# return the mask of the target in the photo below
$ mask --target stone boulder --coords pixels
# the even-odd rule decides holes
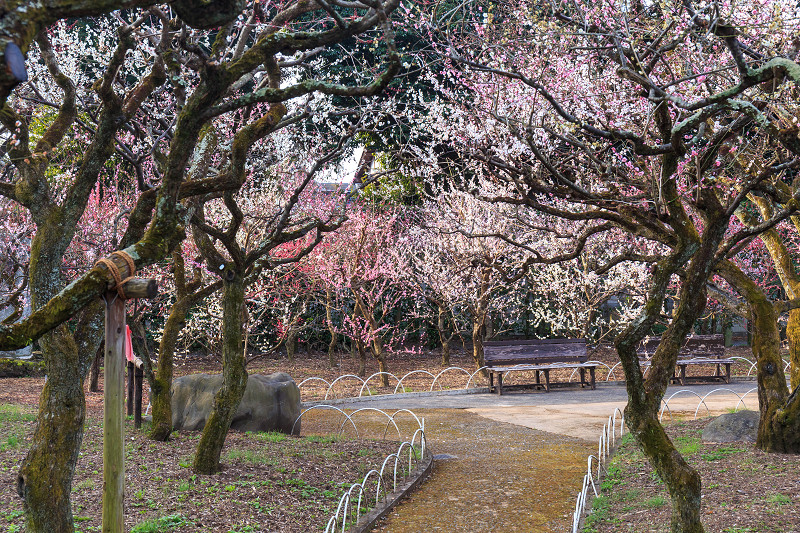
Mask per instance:
[[[279,431],[287,434],[291,432],[295,421],[300,414],[300,391],[294,380],[287,373],[280,372],[269,375],[249,375],[245,392],[231,425],[231,429],[242,431]],[[172,388],[172,422],[174,430],[201,430],[204,426],[213,406],[215,394],[222,388],[223,375],[195,374],[175,379]],[[300,433],[300,421],[294,428],[295,434]]]
[[[760,413],[756,411],[743,410],[735,413],[729,413],[721,415],[709,423],[703,431],[702,438],[703,442],[724,443],[741,441],[753,443],[756,441],[758,426],[760,417]]]

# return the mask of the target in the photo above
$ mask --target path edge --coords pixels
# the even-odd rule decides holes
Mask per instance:
[[[393,493],[389,494],[382,504],[361,517],[355,525],[348,529],[348,533],[366,533],[372,530],[377,524],[382,519],[405,497],[407,496],[423,483],[426,478],[432,473],[433,459],[432,455],[428,455],[422,462],[410,475],[408,480],[397,488]]]

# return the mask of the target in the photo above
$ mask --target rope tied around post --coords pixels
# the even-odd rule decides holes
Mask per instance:
[[[115,251],[110,255],[121,258],[126,264],[128,268],[129,275],[123,279],[119,269],[112,259],[108,258],[102,258],[97,261],[94,266],[102,264],[106,267],[113,277],[115,284],[113,288],[116,290],[120,298],[124,300],[128,298],[123,285],[135,277],[135,264],[132,257],[124,251]]]

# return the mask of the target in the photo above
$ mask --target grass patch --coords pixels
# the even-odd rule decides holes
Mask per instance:
[[[699,438],[691,436],[682,436],[675,439],[675,444],[678,451],[682,456],[687,456],[696,454],[700,449],[700,445],[701,443]]]
[[[72,492],[76,492],[86,490],[91,490],[95,488],[95,483],[93,479],[86,479],[73,486]]]
[[[643,503],[646,508],[652,509],[656,508],[661,507],[667,504],[667,500],[664,496],[658,495],[648,499]]]
[[[618,462],[617,456],[615,456],[608,468],[606,476],[602,481],[601,486],[601,490],[606,491],[610,490],[617,485],[621,485],[625,483],[622,473],[622,469]]]
[[[591,513],[587,516],[583,530],[584,533],[591,533],[596,531],[596,526],[609,518],[609,501],[607,497],[603,496],[598,496],[592,500]]]
[[[0,404],[0,422],[31,422],[36,420],[36,413],[30,409],[27,409],[17,405],[9,404]]]
[[[179,514],[176,514],[143,521],[136,525],[131,529],[131,533],[162,533],[170,531],[187,523],[183,516]]]
[[[306,437],[305,436],[305,440],[310,443],[325,444],[338,442],[342,440],[342,437],[335,435],[311,435]]]
[[[767,503],[772,503],[780,505],[786,505],[791,503],[791,498],[783,494],[778,493],[769,496],[765,499]]]
[[[225,461],[238,462],[257,465],[272,465],[276,464],[276,458],[268,451],[264,450],[242,449],[232,449],[225,454]]]
[[[272,443],[277,443],[285,441],[287,439],[287,435],[283,433],[275,431],[270,432],[257,432],[252,434],[256,440]]]
[[[729,456],[746,451],[740,448],[732,447],[722,447],[707,453],[701,454],[701,458],[706,461],[717,461],[728,458]]]

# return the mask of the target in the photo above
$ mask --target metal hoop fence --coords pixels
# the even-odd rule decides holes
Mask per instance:
[[[572,533],[578,533],[580,524],[585,512],[590,486],[595,497],[599,495],[597,485],[605,471],[605,466],[608,458],[616,447],[616,439],[623,437],[624,427],[624,415],[620,409],[615,408],[605,424],[599,439],[597,456],[589,455],[587,461],[587,472],[584,476],[581,490],[578,493],[573,515]],[[617,433],[617,421],[619,417],[619,429]],[[597,466],[595,471],[593,468],[593,464]]]

